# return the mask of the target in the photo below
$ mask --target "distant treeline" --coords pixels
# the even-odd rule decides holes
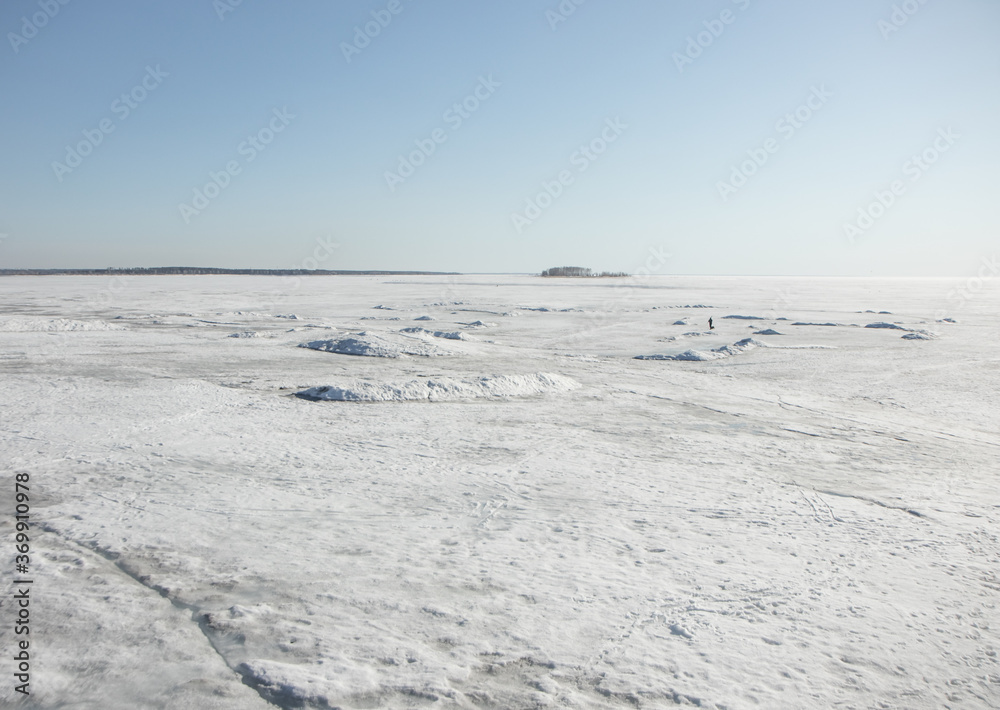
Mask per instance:
[[[289,269],[238,269],[194,267],[113,268],[103,269],[0,269],[0,275],[274,275],[278,276],[327,275],[457,275],[457,272],[396,271],[324,270]]]
[[[606,272],[594,273],[590,268],[568,266],[570,267],[556,267],[548,269],[542,272],[540,276],[547,277],[593,277],[597,278],[606,277],[625,277],[631,275],[624,272]]]

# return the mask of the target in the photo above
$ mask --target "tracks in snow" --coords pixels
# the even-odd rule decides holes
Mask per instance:
[[[276,702],[266,688],[262,687],[255,677],[243,671],[241,667],[233,668],[225,656],[215,644],[207,628],[203,613],[198,607],[180,601],[170,595],[169,590],[150,582],[148,576],[141,575],[128,567],[122,560],[120,554],[102,548],[95,543],[91,544],[83,543],[68,537],[51,525],[38,523],[39,529],[54,535],[60,539],[98,555],[112,564],[118,571],[138,584],[156,593],[168,601],[176,610],[189,612],[191,621],[195,623],[211,648],[226,666],[239,677],[241,682],[256,692],[267,704],[286,710],[298,706]]]

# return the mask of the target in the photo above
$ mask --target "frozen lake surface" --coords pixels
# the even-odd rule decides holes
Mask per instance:
[[[1000,708],[1000,293],[995,282],[959,297],[954,280],[678,277],[576,280],[487,275],[454,277],[132,277],[7,277],[0,279],[0,453],[9,472],[31,475],[32,695],[25,703],[12,688],[13,588],[2,594],[0,647],[7,658],[0,702],[14,707],[83,709],[422,708]],[[0,492],[5,580],[13,569],[13,476]]]

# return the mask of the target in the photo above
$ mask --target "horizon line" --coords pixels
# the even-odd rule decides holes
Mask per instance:
[[[0,276],[110,275],[149,276],[180,275],[313,276],[349,276],[356,275],[379,276],[537,276],[548,279],[560,279],[601,280],[623,278],[711,277],[716,278],[826,278],[945,279],[964,278],[960,275],[916,275],[860,274],[756,273],[680,273],[644,274],[624,273],[620,275],[554,276],[542,276],[540,271],[505,271],[499,272],[378,269],[298,269],[255,267],[242,268],[237,267],[157,266],[150,267],[61,268],[57,267],[32,267],[0,268]]]

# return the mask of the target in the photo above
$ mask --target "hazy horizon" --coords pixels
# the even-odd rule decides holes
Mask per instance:
[[[17,0],[0,7],[2,80],[11,108],[0,117],[4,165],[0,173],[0,268],[99,268],[176,263],[218,268],[310,268],[332,269],[531,273],[570,262],[610,271],[638,272],[658,253],[656,273],[722,275],[971,276],[996,259],[1000,215],[991,192],[1000,144],[995,128],[1000,112],[1000,6],[985,0],[848,2],[825,6],[753,0],[701,0],[678,7],[640,0],[622,6],[579,0],[553,0],[497,6],[381,0],[334,5],[308,0],[292,6],[229,0],[89,5],[62,0]]]
[[[816,274],[749,273],[646,273],[639,271],[625,274],[603,275],[598,273],[588,276],[542,276],[540,271],[449,271],[431,268],[425,269],[391,269],[375,267],[362,267],[350,269],[285,269],[281,267],[238,267],[186,265],[139,267],[0,267],[0,277],[61,275],[99,276],[132,269],[213,269],[231,271],[251,271],[298,272],[296,275],[333,276],[378,275],[467,276],[530,276],[554,280],[603,280],[621,278],[648,279],[655,278],[688,278],[751,279],[755,278],[893,280],[934,280],[951,281],[963,279],[977,281],[992,281],[992,273],[984,270],[981,262],[978,277],[975,271],[966,275]],[[169,274],[159,273],[126,273],[130,276],[269,276],[264,273]],[[26,271],[42,271],[51,273],[34,274],[28,273],[4,273],[4,269],[11,272]],[[91,271],[93,274],[75,274],[76,271]]]

